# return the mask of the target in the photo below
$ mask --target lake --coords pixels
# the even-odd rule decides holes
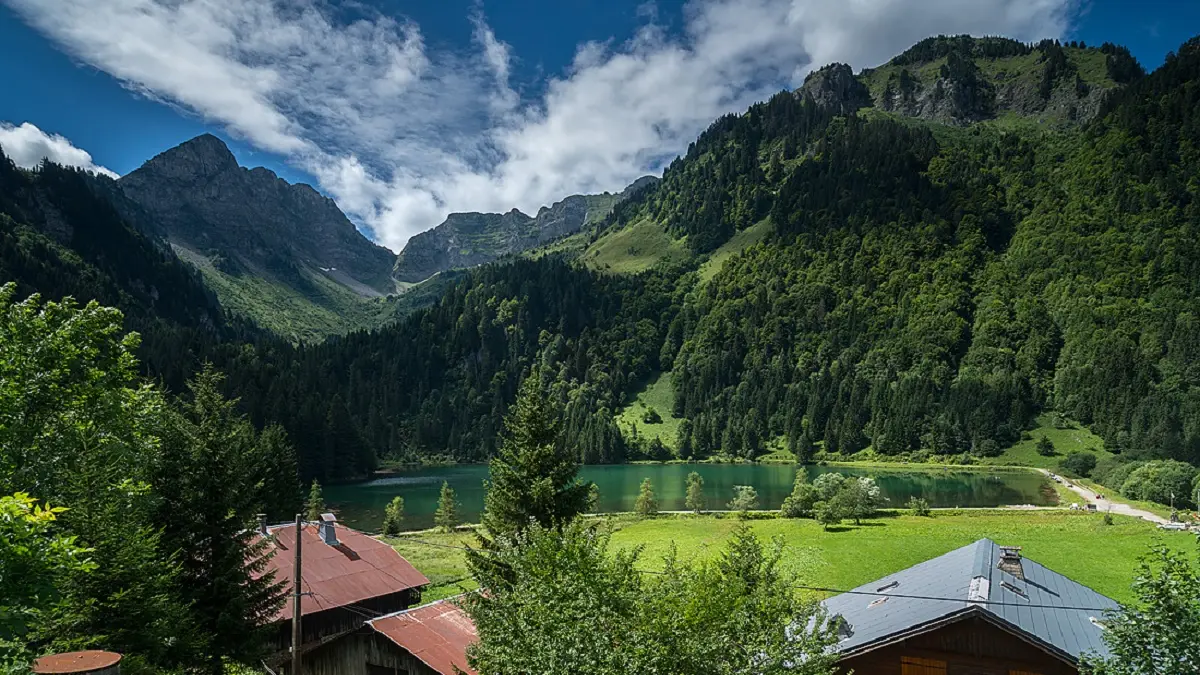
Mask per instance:
[[[610,465],[581,467],[581,479],[597,483],[600,491],[599,512],[632,511],[643,479],[650,478],[662,510],[684,510],[685,476],[694,470],[702,476],[709,508],[720,509],[732,498],[734,485],[752,485],[758,492],[761,509],[776,509],[791,491],[796,469],[790,465],[665,464],[661,465]],[[460,519],[464,522],[478,522],[483,505],[483,480],[489,475],[487,465],[457,465],[414,469],[362,483],[326,486],[323,496],[344,524],[373,533],[381,528],[384,507],[397,494],[405,500],[405,529],[431,528],[442,481],[448,481],[457,494]],[[932,507],[992,507],[1015,504],[1052,505],[1054,491],[1044,492],[1046,478],[1034,472],[955,469],[870,469],[805,465],[810,480],[823,473],[836,472],[854,476],[869,475],[875,478],[891,507],[903,507],[912,496],[924,497]]]

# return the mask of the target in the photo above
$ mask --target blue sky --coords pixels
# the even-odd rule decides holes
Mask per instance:
[[[0,100],[0,122],[34,124],[18,137],[81,165],[95,164],[124,174],[158,152],[206,131],[226,139],[242,165],[266,165],[289,180],[312,183],[331,196],[374,238],[397,250],[410,235],[437,224],[451,210],[530,210],[573,192],[617,190],[643,173],[656,172],[716,117],[800,82],[810,69],[838,59],[859,68],[878,64],[927,34],[945,33],[1001,34],[1025,40],[1049,37],[1125,44],[1149,70],[1200,28],[1199,1],[955,0],[707,0],[646,2],[642,0],[370,0],[369,5],[347,0],[182,0],[0,0],[0,74],[7,94]]]

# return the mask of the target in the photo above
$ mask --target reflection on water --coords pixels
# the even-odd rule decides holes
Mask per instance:
[[[650,477],[662,510],[683,510],[686,477],[692,470],[703,476],[709,508],[720,509],[732,498],[734,485],[751,485],[758,491],[761,508],[778,508],[791,489],[796,467],[783,465],[672,464],[668,465],[630,465],[586,466],[581,471],[581,478],[599,485],[601,511],[632,511],[642,480]],[[346,525],[374,532],[381,526],[384,507],[395,495],[405,499],[405,528],[418,529],[431,528],[442,481],[448,481],[457,494],[462,518],[467,522],[477,522],[482,508],[487,467],[480,465],[421,468],[358,484],[328,486],[325,490],[326,500]],[[825,472],[874,476],[890,506],[904,506],[912,495],[925,498],[934,507],[991,507],[1014,504],[1048,505],[1048,495],[1042,489],[1046,479],[1033,472],[994,472],[953,469],[935,470],[869,469],[811,466],[802,467],[811,479]]]

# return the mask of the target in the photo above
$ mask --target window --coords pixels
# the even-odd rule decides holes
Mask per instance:
[[[901,671],[902,675],[947,675],[947,665],[945,661],[923,658],[904,656],[901,659]]]

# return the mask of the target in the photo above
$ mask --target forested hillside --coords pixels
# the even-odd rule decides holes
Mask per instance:
[[[880,68],[854,75],[846,65],[822,68],[801,88],[718,120],[649,188],[618,204],[603,221],[540,254],[477,268],[452,281],[437,303],[386,327],[299,345],[267,338],[194,348],[177,359],[146,359],[173,387],[205,358],[227,374],[226,388],[260,426],[279,421],[295,442],[305,477],[348,479],[373,469],[380,458],[480,460],[492,455],[497,430],[522,378],[531,372],[541,380],[564,417],[562,441],[589,463],[645,457],[758,456],[782,446],[798,456],[859,451],[994,455],[1019,439],[1041,412],[1056,411],[1089,426],[1126,457],[1165,457],[1200,463],[1200,269],[1196,174],[1200,173],[1200,41],[1193,39],[1148,76],[1123,48],[932,37]],[[114,287],[116,305],[193,328],[203,306],[220,311],[201,285],[164,251],[151,247],[141,256],[181,275],[171,296],[147,291],[148,271]],[[6,206],[5,237],[6,252],[50,241],[21,260],[50,260],[82,245],[63,238],[54,217],[20,215],[42,210]],[[650,442],[616,426],[625,406],[647,383],[668,396],[676,434]],[[30,290],[95,296],[83,283],[60,287],[32,263],[5,263],[4,273]],[[25,194],[63,171],[19,172],[7,168],[3,195]],[[906,72],[930,90],[905,105],[885,103]],[[933,99],[940,80],[947,104]],[[979,90],[961,88],[972,77]]]

